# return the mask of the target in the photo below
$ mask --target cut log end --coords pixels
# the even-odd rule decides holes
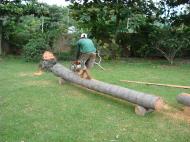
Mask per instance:
[[[148,109],[138,105],[136,105],[135,108],[135,113],[140,116],[144,116],[145,114],[155,111],[152,109]]]
[[[163,109],[165,104],[163,100],[160,98],[155,102],[155,110],[159,111]]]

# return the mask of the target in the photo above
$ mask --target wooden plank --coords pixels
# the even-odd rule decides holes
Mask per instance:
[[[121,82],[132,83],[144,84],[149,85],[154,85],[159,86],[172,87],[177,88],[190,89],[190,86],[183,86],[179,85],[167,84],[154,83],[146,82],[136,81],[124,80],[120,80]]]

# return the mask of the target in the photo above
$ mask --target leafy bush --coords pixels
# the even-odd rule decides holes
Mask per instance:
[[[58,59],[59,60],[69,61],[72,60],[74,61],[76,59],[75,54],[74,54],[71,52],[63,52],[56,54],[56,56]]]
[[[155,30],[149,35],[152,40],[152,44],[151,42],[153,48],[158,51],[167,59],[170,64],[172,64],[174,63],[174,59],[178,53],[182,51],[182,49],[185,49],[189,47],[190,43],[189,32],[188,33],[189,29],[190,28],[183,26],[179,27],[165,28],[159,29],[161,28],[155,28]]]
[[[38,61],[40,60],[42,55],[45,50],[50,50],[50,48],[46,41],[43,37],[38,37],[40,38],[34,38],[30,40],[29,41],[24,47],[24,52],[23,52],[25,60],[28,61]]]

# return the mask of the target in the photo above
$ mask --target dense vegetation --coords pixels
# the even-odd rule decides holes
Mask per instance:
[[[79,26],[84,28],[94,37],[99,41],[100,46],[102,46],[106,53],[110,58],[115,58],[119,56],[139,56],[143,57],[151,55],[156,56],[157,52],[156,51],[160,52],[159,56],[162,55],[172,64],[176,54],[182,51],[189,47],[190,43],[190,23],[188,19],[190,16],[190,7],[187,5],[188,1],[184,1],[180,3],[176,3],[175,1],[166,0],[162,0],[158,3],[155,3],[151,0],[144,1],[122,0],[118,0],[116,1],[112,0],[98,1],[100,0],[89,1],[87,0],[82,4],[76,1],[73,2],[73,6],[71,6],[72,12],[72,16],[77,22]],[[183,7],[180,11],[179,7]]]
[[[103,1],[95,0],[86,0],[82,3],[79,3],[79,1],[71,0],[71,4],[68,9],[67,7],[50,6],[46,4],[40,3],[35,0],[17,0],[13,1],[3,0],[0,6],[0,33],[2,40],[9,44],[11,48],[7,51],[1,48],[0,53],[6,53],[23,54],[26,60],[37,60],[42,52],[47,49],[54,51],[54,47],[53,44],[58,37],[65,35],[69,26],[75,26],[76,32],[72,36],[71,46],[75,43],[77,35],[82,32],[86,32],[95,42],[98,49],[105,58],[110,59],[115,59],[121,57],[165,57],[172,65],[176,56],[185,57],[190,55],[190,7],[187,0],[180,1],[170,0],[160,0],[157,4],[151,0],[142,1],[124,0],[107,0]]]
[[[11,47],[8,52],[5,48],[3,53],[24,54],[25,60],[29,61],[34,60],[38,60],[41,53],[45,50],[53,50],[53,44],[58,37],[67,32],[67,27],[68,29],[69,24],[66,18],[68,14],[67,8],[62,8],[54,5],[50,6],[46,4],[40,3],[34,0],[22,1],[23,0],[11,1],[4,0],[0,5],[1,27],[1,32],[3,40],[7,42]]]

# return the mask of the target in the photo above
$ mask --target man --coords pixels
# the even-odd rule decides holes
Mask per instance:
[[[77,43],[77,61],[79,61],[81,65],[81,67],[82,73],[80,73],[81,77],[85,78],[84,77],[85,73],[87,75],[86,79],[91,79],[91,78],[88,71],[90,69],[94,66],[95,61],[96,57],[96,49],[94,45],[94,44],[91,39],[87,38],[87,34],[83,33],[82,33],[80,38]]]

